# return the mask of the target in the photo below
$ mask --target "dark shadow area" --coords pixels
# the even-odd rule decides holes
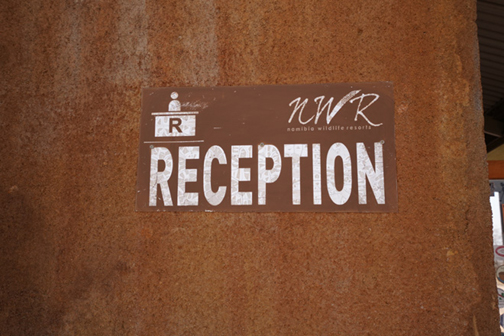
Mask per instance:
[[[2,188],[0,199],[3,209],[0,213],[0,335],[51,335],[56,334],[57,327],[61,322],[61,315],[47,304],[50,297],[48,291],[49,287],[45,269],[50,258],[50,248],[41,236],[41,220],[17,186],[13,186],[9,188]]]

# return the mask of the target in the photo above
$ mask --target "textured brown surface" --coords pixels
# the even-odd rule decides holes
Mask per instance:
[[[482,129],[474,1],[264,1],[61,1],[2,1],[0,7],[1,204],[0,225],[0,334],[5,335],[329,335],[499,335],[493,272],[487,176]],[[134,205],[141,87],[348,82],[394,81],[399,212],[386,214],[298,214],[134,213]]]

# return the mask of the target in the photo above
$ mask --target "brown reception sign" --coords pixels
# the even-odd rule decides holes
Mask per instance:
[[[143,89],[139,154],[136,210],[141,211],[311,212],[397,212],[397,193],[394,130],[394,111],[393,86],[391,82],[355,83],[242,87],[152,88]]]

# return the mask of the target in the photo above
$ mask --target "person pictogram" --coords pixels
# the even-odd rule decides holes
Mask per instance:
[[[173,100],[169,103],[168,110],[168,111],[173,112],[180,112],[181,110],[181,106],[180,101],[177,100],[178,96],[178,94],[177,92],[173,92],[171,93],[171,97]]]

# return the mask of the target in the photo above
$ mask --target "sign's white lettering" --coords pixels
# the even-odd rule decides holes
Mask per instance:
[[[359,204],[365,204],[369,201],[366,191],[366,183],[370,183],[377,204],[384,204],[385,198],[383,162],[383,144],[374,142],[374,164],[370,159],[369,155],[363,143],[356,143],[357,156],[355,161],[357,164],[352,168],[352,159],[346,146],[341,143],[334,143],[329,149],[326,156],[326,183],[331,201],[337,205],[342,205],[347,202],[352,192],[352,169],[355,169],[358,177],[358,193]],[[178,158],[178,181],[170,181],[172,169],[174,165],[173,158],[168,148],[156,147],[151,150],[150,204],[154,206],[158,196],[157,186],[160,186],[162,202],[165,206],[174,206],[169,189],[169,183],[178,185],[177,206],[198,206],[199,194],[195,192],[190,193],[186,192],[186,184],[197,182],[197,169],[186,169],[186,160],[199,160],[200,146],[180,146]],[[257,192],[258,204],[266,206],[267,194],[266,184],[274,183],[279,177],[282,171],[282,163],[280,151],[275,145],[258,145],[256,153],[258,170],[257,183]],[[249,145],[231,146],[231,174],[230,178],[231,200],[232,205],[252,205],[253,190],[241,191],[238,183],[251,180],[251,167],[240,166],[240,159],[247,158],[254,158],[253,151],[253,146]],[[221,204],[227,191],[227,186],[219,186],[217,192],[212,192],[212,161],[217,160],[220,165],[225,165],[228,161],[224,151],[220,146],[214,145],[206,152],[203,164],[204,173],[203,184],[204,195],[208,203],[214,206]],[[291,173],[292,177],[292,185],[291,192],[293,205],[301,205],[301,158],[309,158],[308,152],[309,144],[285,144],[283,157],[292,159]],[[317,168],[313,170],[314,177],[309,187],[313,188],[313,198],[311,202],[315,205],[321,205],[320,144],[312,144],[311,160]],[[338,175],[342,176],[343,186],[338,189],[336,179]],[[266,168],[266,158],[273,159],[273,165],[271,169]],[[161,171],[157,170],[161,160],[165,168]],[[341,164],[337,165],[337,158],[341,158]]]
[[[321,115],[326,111],[326,122],[328,126],[336,115],[347,102],[351,103],[358,102],[354,119],[354,121],[357,121],[359,116],[363,118],[368,124],[374,127],[382,126],[382,123],[378,124],[373,123],[363,112],[379,99],[379,95],[374,93],[364,94],[354,97],[362,90],[353,90],[347,94],[336,104],[332,110],[331,109],[334,97],[332,97],[322,106],[324,102],[325,96],[321,96],[314,98],[314,102],[317,103],[317,112],[306,120],[302,121],[302,115],[308,102],[307,98],[301,102],[301,97],[296,98],[290,102],[289,106],[293,106],[293,110],[288,121],[290,123],[292,122],[296,114],[298,115],[298,121],[301,125],[305,125],[313,121],[316,126]],[[372,99],[366,99],[366,103],[363,104],[364,99],[369,97]]]

